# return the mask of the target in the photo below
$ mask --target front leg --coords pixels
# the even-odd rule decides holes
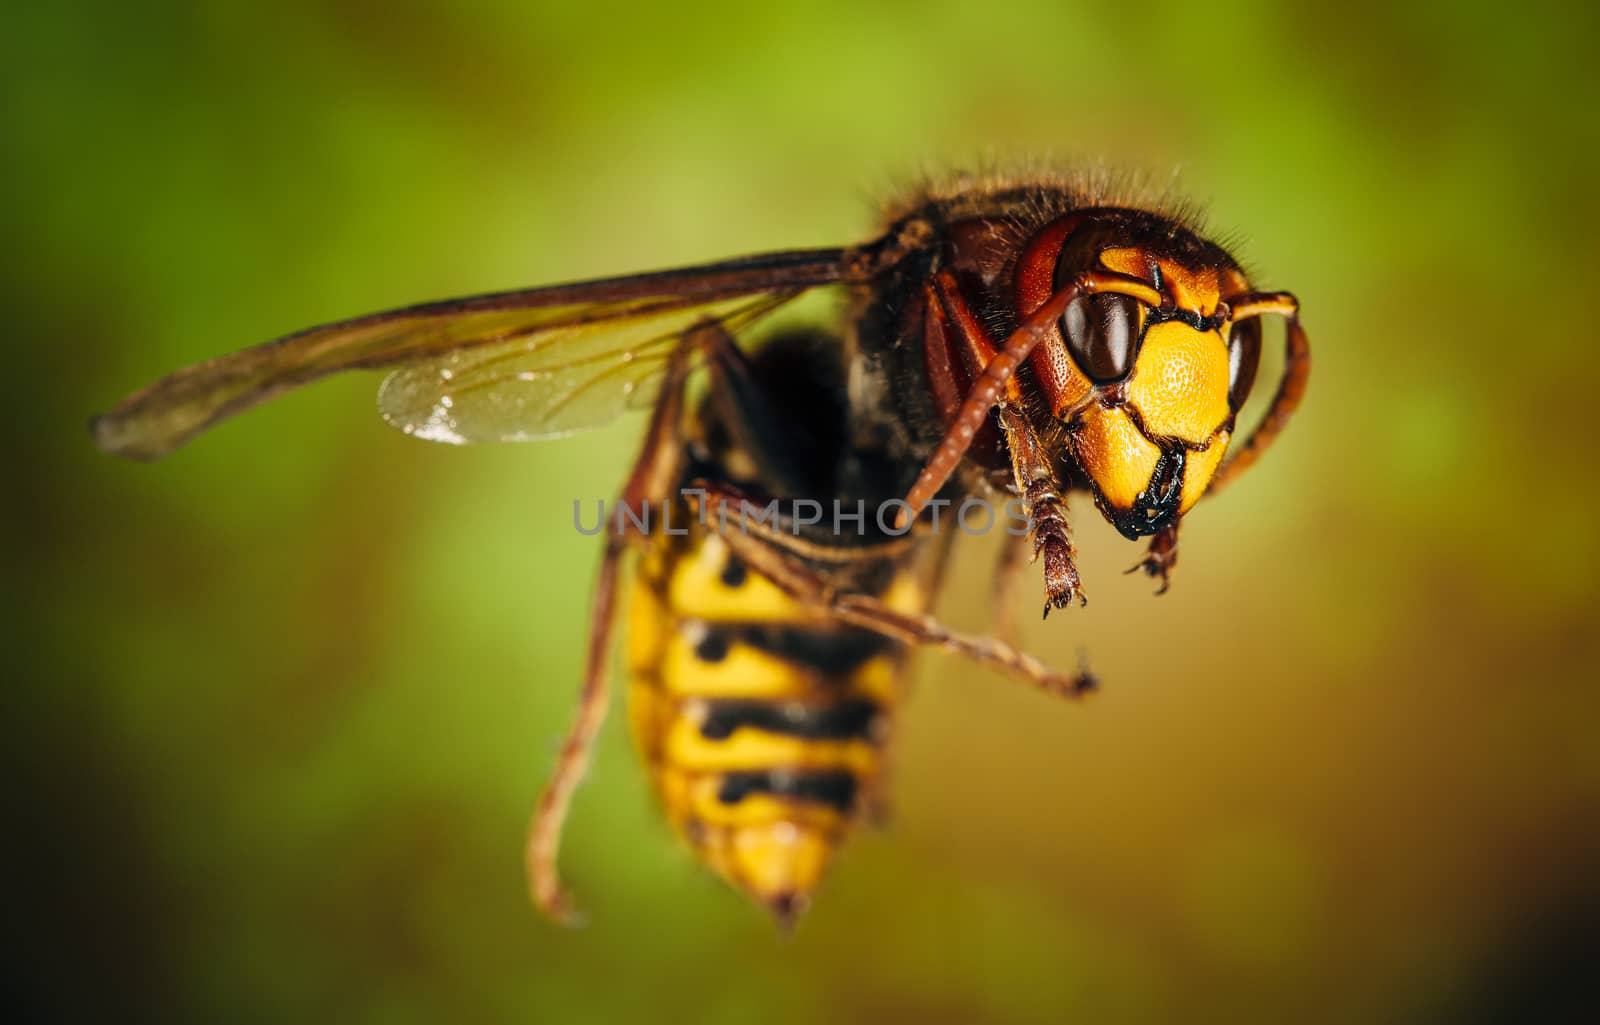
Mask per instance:
[[[1043,556],[1046,584],[1045,618],[1052,608],[1063,609],[1076,599],[1080,605],[1086,604],[1076,567],[1059,480],[1026,415],[1022,411],[1024,400],[1016,379],[1009,378],[991,394],[1011,456],[1015,485],[1028,510],[1036,560]],[[935,278],[930,290],[928,314],[959,339],[969,369],[987,374],[1000,356],[991,338],[971,310],[954,276],[944,271]],[[962,435],[963,441],[971,441],[971,430]]]
[[[1075,549],[1071,542],[1065,507],[1057,478],[1044,454],[1031,425],[1018,407],[1007,402],[999,407],[1000,421],[1011,453],[1015,478],[1028,512],[1034,543],[1035,560],[1043,556],[1047,599],[1042,613],[1046,619],[1051,609],[1064,609],[1075,600],[1081,607],[1087,603],[1074,561]]]
[[[1144,559],[1126,572],[1133,573],[1142,570],[1149,576],[1159,579],[1160,585],[1156,592],[1157,596],[1166,593],[1170,585],[1170,574],[1177,561],[1178,537],[1179,524],[1175,522],[1154,535],[1150,542]]]
[[[1035,480],[1023,492],[1033,527],[1035,559],[1043,555],[1046,590],[1046,600],[1042,618],[1047,618],[1051,608],[1064,609],[1076,599],[1080,607],[1087,604],[1073,557],[1076,553],[1071,541],[1063,502],[1055,490],[1055,480]]]

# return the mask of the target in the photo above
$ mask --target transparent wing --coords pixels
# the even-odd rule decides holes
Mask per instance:
[[[283,392],[344,369],[394,368],[379,397],[386,420],[416,436],[454,442],[552,437],[599,424],[630,404],[645,404],[674,340],[697,321],[716,318],[735,331],[808,288],[862,277],[860,250],[825,249],[774,253],[684,269],[448,300],[383,312],[310,329],[180,370],[132,395],[90,424],[97,444],[107,452],[134,458],[155,458],[168,453],[212,425]]]
[[[696,326],[714,320],[734,336],[799,293],[787,291],[595,323],[580,323],[532,333],[500,344],[451,351],[444,356],[399,368],[386,379],[379,392],[379,408],[385,420],[405,433],[428,440],[456,444],[536,440],[563,436],[604,424],[628,408],[645,408],[653,401],[668,358],[680,339]]]

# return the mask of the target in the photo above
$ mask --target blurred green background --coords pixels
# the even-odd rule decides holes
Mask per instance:
[[[9,450],[8,911],[10,991],[32,1017],[134,1021],[551,1022],[1523,1021],[1568,998],[1600,943],[1600,710],[1592,399],[1599,125],[1594,8],[1245,4],[730,4],[717,9],[298,0],[273,5],[40,3],[9,11],[2,49]],[[451,450],[389,432],[373,413],[374,376],[338,378],[254,412],[157,465],[122,464],[91,449],[83,420],[160,372],[298,327],[410,301],[867,237],[881,197],[925,168],[971,165],[988,153],[1103,159],[1180,177],[1267,285],[1298,293],[1317,357],[1308,406],[1261,468],[1191,517],[1171,594],[1122,573],[1139,555],[1082,502],[1076,520],[1090,607],[1028,626],[1029,647],[1063,665],[1087,649],[1106,687],[1087,707],[1060,706],[968,665],[923,655],[902,731],[894,822],[851,846],[792,938],[699,871],[668,837],[616,716],[570,827],[566,866],[592,924],[570,933],[536,919],[522,894],[521,831],[571,711],[596,549],[572,532],[570,499],[611,493],[643,421],[560,443]],[[963,547],[941,612],[970,629],[985,626],[990,538]]]

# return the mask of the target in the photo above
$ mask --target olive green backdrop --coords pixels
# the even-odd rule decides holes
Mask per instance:
[[[2,48],[8,485],[8,924],[16,995],[38,1016],[259,1022],[1534,1021],[1534,1004],[1564,999],[1599,933],[1600,769],[1593,410],[1597,107],[1593,14],[1503,5],[1031,4],[987,14],[976,4],[466,6],[351,0],[247,5],[41,4],[10,12]],[[1105,160],[1179,178],[1267,284],[1299,294],[1317,358],[1308,402],[1277,450],[1232,492],[1192,514],[1171,594],[1120,572],[1139,557],[1082,502],[1076,520],[1090,607],[1028,625],[1029,647],[1061,664],[1087,650],[1106,686],[1086,707],[1053,703],[992,674],[926,654],[904,722],[893,824],[850,847],[811,912],[787,940],[673,846],[615,718],[572,822],[566,865],[592,923],[569,933],[535,918],[522,894],[521,831],[571,709],[596,548],[571,529],[571,499],[611,493],[643,422],[557,443],[467,449],[427,446],[387,430],[373,413],[373,376],[338,378],[254,412],[157,465],[122,464],[92,450],[83,420],[160,372],[298,327],[408,301],[863,238],[880,197],[924,169],[973,164],[989,153]],[[992,543],[963,547],[941,612],[980,629]]]

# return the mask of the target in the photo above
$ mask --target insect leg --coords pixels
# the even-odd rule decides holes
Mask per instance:
[[[1253,293],[1231,300],[1231,318],[1236,321],[1248,317],[1275,314],[1286,318],[1285,359],[1282,380],[1265,417],[1248,439],[1221,467],[1210,482],[1207,494],[1215,494],[1251,467],[1282,431],[1302,400],[1306,389],[1311,363],[1309,341],[1299,321],[1297,300],[1290,293]]]
[[[1132,573],[1142,570],[1149,576],[1159,578],[1160,584],[1156,594],[1164,594],[1169,588],[1171,572],[1177,560],[1179,522],[1174,522],[1153,536],[1148,546],[1146,555],[1142,561],[1125,572]]]
[[[961,461],[984,417],[996,404],[1018,366],[1051,331],[1054,323],[1077,297],[1102,291],[1130,295],[1153,306],[1161,304],[1161,294],[1140,280],[1112,272],[1083,272],[1036,309],[1010,335],[971,388],[945,434],[904,500],[908,508],[901,511],[898,522],[901,527],[910,522],[938,492]]]
[[[1058,673],[1039,660],[994,637],[966,635],[953,630],[931,615],[906,613],[892,609],[873,596],[839,589],[828,577],[807,563],[816,557],[801,558],[787,550],[779,535],[745,530],[738,512],[726,513],[727,507],[741,501],[742,495],[713,481],[697,481],[695,486],[703,491],[702,520],[727,543],[738,557],[793,598],[847,624],[867,629],[903,644],[927,646],[960,655],[1002,671],[1051,694],[1079,698],[1096,687],[1095,677],[1085,671],[1070,675]],[[848,562],[850,550],[842,547],[830,562]]]
[[[1008,377],[1003,384],[1003,397],[998,399],[999,420],[1011,455],[1014,481],[1029,511],[1035,558],[1044,555],[1047,601],[1043,611],[1047,617],[1051,608],[1064,608],[1076,597],[1081,604],[1085,601],[1081,589],[1057,473],[1042,450],[1032,424],[1022,410],[1022,397],[1015,377]],[[994,364],[997,354],[993,342],[968,305],[954,276],[945,270],[937,275],[930,286],[930,316],[946,314],[949,328],[962,340],[968,364],[983,369]]]
[[[539,800],[529,828],[525,856],[530,893],[536,907],[553,920],[570,926],[580,922],[560,881],[558,857],[562,830],[574,791],[587,769],[589,757],[609,707],[611,638],[619,566],[628,547],[643,539],[635,533],[609,532],[597,577],[591,612],[589,643],[576,717],[563,742],[554,771]],[[675,347],[638,457],[621,492],[620,502],[637,508],[668,494],[676,480],[681,462],[684,389],[697,332],[691,332]]]
[[[538,910],[564,926],[582,923],[560,881],[558,860],[561,834],[573,793],[586,771],[593,744],[606,715],[609,703],[609,665],[614,603],[619,565],[627,543],[614,535],[608,538],[596,583],[592,607],[589,646],[576,717],[563,742],[554,771],[541,796],[529,830],[525,856],[531,896]]]
[[[1042,613],[1047,617],[1051,608],[1064,609],[1076,598],[1080,606],[1086,604],[1073,558],[1075,549],[1071,542],[1065,507],[1056,475],[1041,447],[1030,422],[1019,407],[1004,402],[999,408],[1000,421],[1011,453],[1015,480],[1029,512],[1035,559],[1043,555],[1047,599]]]

